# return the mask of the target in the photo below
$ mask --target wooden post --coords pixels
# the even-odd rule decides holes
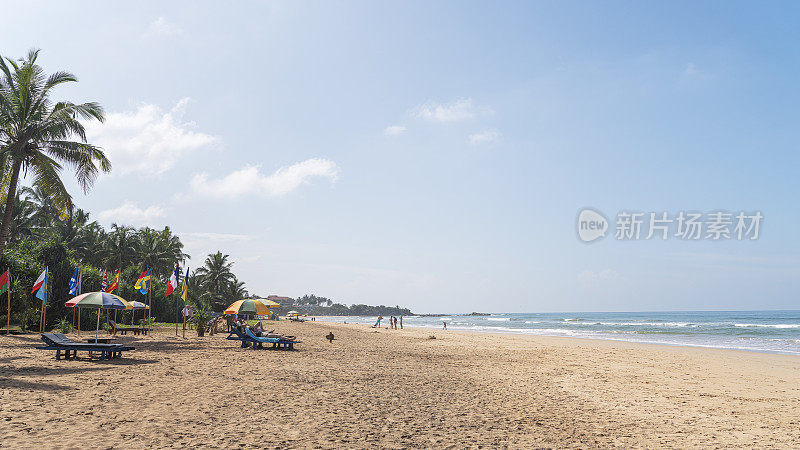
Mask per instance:
[[[176,336],[178,336],[178,324],[180,319],[179,310],[179,296],[177,292],[173,290],[173,294],[175,294],[176,308],[176,319],[175,328]]]
[[[8,284],[9,282],[8,291],[8,300],[7,321],[7,336],[11,335],[10,334],[10,313],[11,309],[10,305],[11,299],[10,295],[11,287],[11,280],[10,271],[9,273],[9,279]]]
[[[78,310],[77,313],[77,325],[76,329],[77,331],[77,335],[80,336],[80,308],[76,306],[74,307]]]

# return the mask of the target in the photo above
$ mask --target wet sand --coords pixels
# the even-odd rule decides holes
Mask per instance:
[[[282,321],[267,326],[302,339],[295,352],[242,349],[224,336],[175,338],[173,329],[162,329],[152,337],[122,336],[118,339],[138,348],[115,361],[55,361],[54,352],[35,350],[39,335],[0,337],[0,447],[86,448],[205,447],[439,448],[490,447],[698,447],[703,446],[800,447],[800,357],[721,350],[562,338],[417,329],[391,330],[318,322],[292,323]],[[331,330],[337,337],[331,344],[323,337]]]

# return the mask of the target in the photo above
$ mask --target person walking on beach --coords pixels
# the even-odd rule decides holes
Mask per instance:
[[[443,321],[443,329],[447,330],[445,329],[447,329],[447,325],[446,321]]]
[[[403,329],[403,317],[404,316],[400,315],[400,319],[399,321],[400,325],[400,329]]]

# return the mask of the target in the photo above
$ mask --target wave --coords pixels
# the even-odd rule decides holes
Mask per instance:
[[[510,321],[510,318],[493,318],[489,317],[491,318],[487,318],[488,321]]]
[[[763,324],[741,323],[735,323],[732,325],[736,327],[751,328],[774,328],[783,329],[800,328],[800,324]]]

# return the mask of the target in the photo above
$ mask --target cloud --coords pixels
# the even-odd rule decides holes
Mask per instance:
[[[140,208],[134,203],[126,200],[122,205],[116,208],[102,211],[98,214],[99,219],[104,222],[113,223],[137,225],[145,225],[150,224],[153,219],[162,217],[166,214],[163,207],[152,205],[144,209]]]
[[[391,125],[393,126],[389,126],[384,129],[384,135],[389,136],[396,136],[401,134],[406,131],[406,127],[401,125]]]
[[[472,145],[488,144],[495,142],[499,139],[500,135],[499,131],[492,129],[494,130],[488,130],[478,133],[472,134],[468,136],[468,142]]]
[[[162,16],[151,22],[149,26],[142,36],[143,38],[164,37],[170,37],[178,35],[182,33],[182,29],[176,25],[168,21]]]
[[[180,159],[199,149],[218,144],[220,140],[218,137],[192,130],[196,126],[191,122],[181,122],[190,98],[183,98],[168,112],[162,111],[158,106],[151,104],[142,104],[134,111],[107,114],[105,123],[87,122],[86,127],[89,141],[103,148],[113,164],[113,173],[125,174],[136,172],[155,175],[162,174],[175,166]]]
[[[478,112],[474,106],[471,98],[460,99],[450,103],[442,104],[432,101],[423,104],[418,106],[412,110],[413,117],[434,121],[443,122],[454,122],[474,118]]]
[[[250,165],[217,179],[209,179],[208,173],[195,174],[190,181],[190,186],[193,191],[200,195],[217,198],[235,198],[250,194],[257,194],[277,197],[285,195],[303,185],[309,183],[311,178],[317,177],[326,178],[333,183],[338,178],[339,169],[335,162],[321,158],[312,158],[289,166],[281,167],[272,174],[267,176],[260,172],[260,165]]]

